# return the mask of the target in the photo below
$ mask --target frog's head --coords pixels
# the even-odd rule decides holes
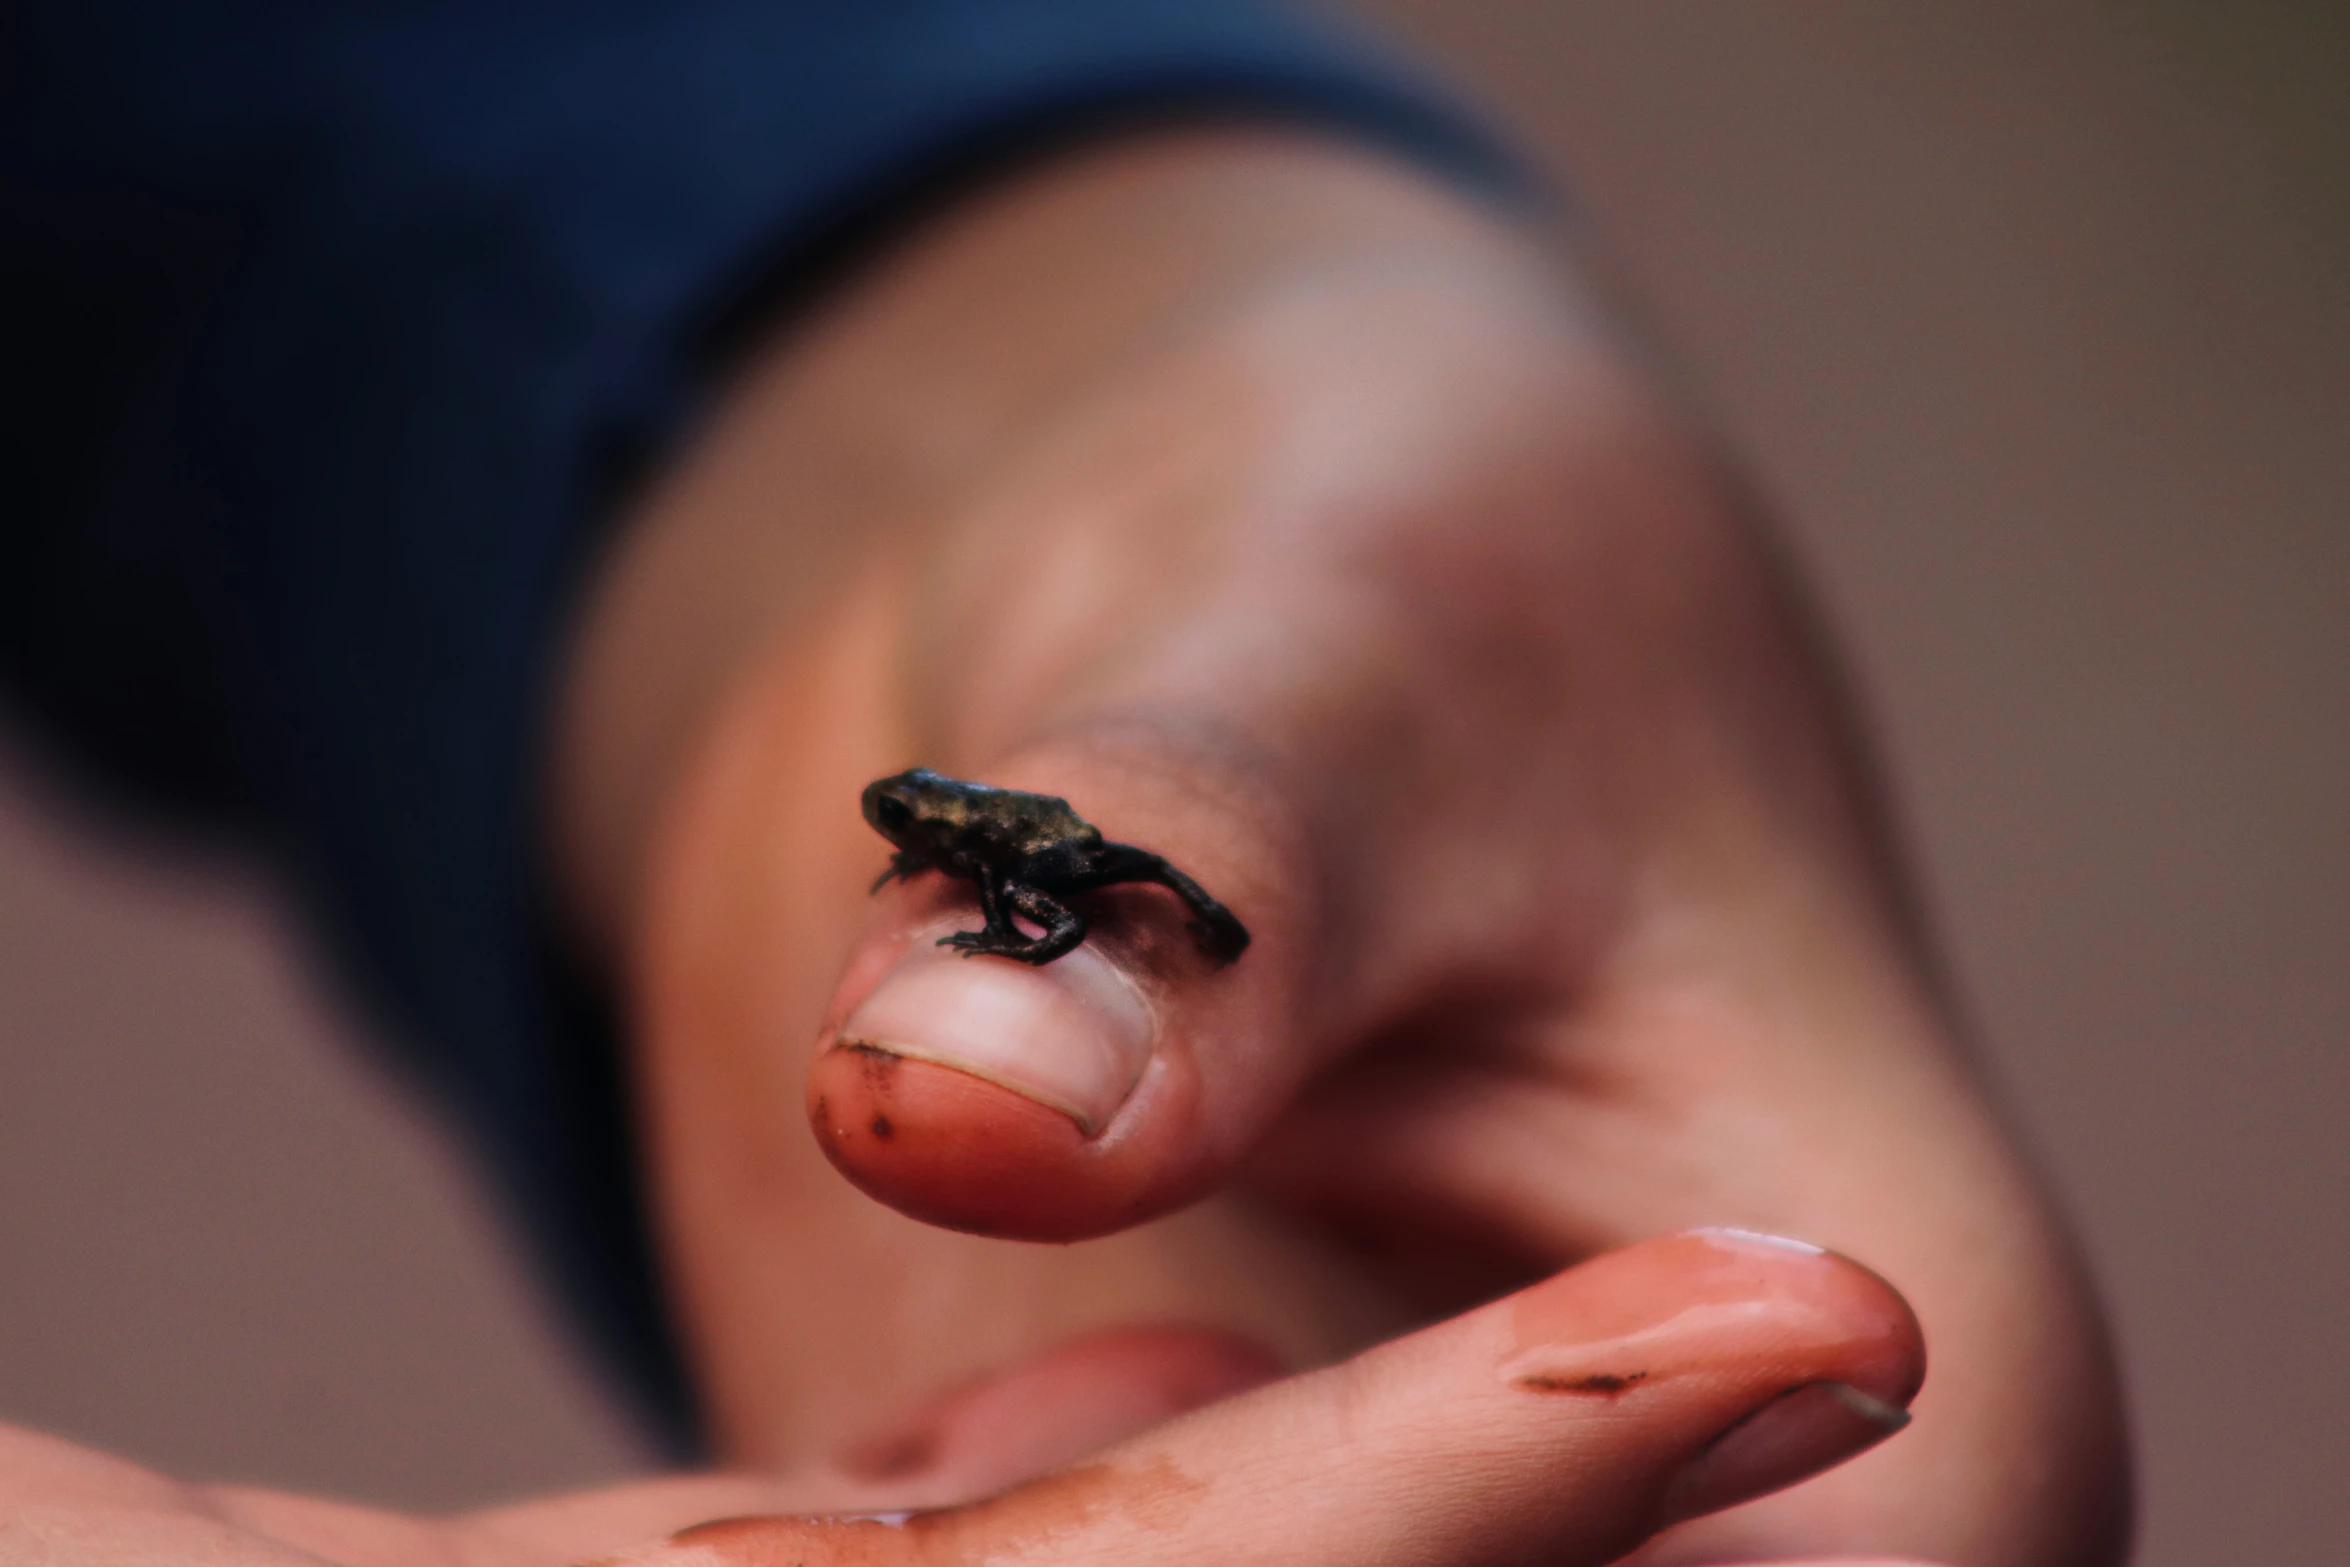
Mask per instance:
[[[952,780],[924,768],[916,768],[874,781],[863,790],[862,815],[874,829],[900,849],[914,850],[959,825],[965,814],[964,790]]]

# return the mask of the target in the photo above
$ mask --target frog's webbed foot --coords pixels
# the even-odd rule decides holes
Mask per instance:
[[[1088,929],[1084,918],[1048,895],[1024,884],[1007,883],[991,898],[983,885],[983,898],[989,917],[986,927],[978,931],[956,932],[940,939],[938,944],[959,950],[967,956],[981,954],[998,955],[1039,967],[1069,953],[1082,942]],[[1028,937],[1009,917],[1013,911],[1045,929],[1043,936]]]
[[[940,938],[937,944],[960,951],[964,956],[985,955],[1001,956],[1033,965],[1042,965],[1064,955],[1082,941],[1082,931],[1073,939],[1058,939],[1052,934],[1033,938],[1015,929],[1009,936],[988,930],[956,932]]]
[[[1008,938],[990,928],[976,931],[963,931],[951,933],[938,939],[937,945],[958,950],[967,955],[1002,952],[1007,943],[1024,943],[1029,938],[1016,934]]]

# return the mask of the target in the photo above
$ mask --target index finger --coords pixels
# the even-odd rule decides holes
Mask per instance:
[[[1793,1243],[1726,1232],[1690,1232],[1616,1252],[1435,1328],[1175,1421],[1088,1462],[965,1508],[852,1519],[736,1519],[700,1526],[632,1559],[642,1567],[825,1567],[950,1561],[1119,1562],[1125,1567],[1198,1562],[1417,1567],[1534,1560],[1565,1567],[1614,1561],[1660,1527],[1795,1482],[1898,1431],[1923,1374],[1923,1347],[1907,1305],[1880,1279],[1844,1259]]]

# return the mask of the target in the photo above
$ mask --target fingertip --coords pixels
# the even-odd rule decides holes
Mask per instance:
[[[809,1074],[808,1101],[811,1126],[823,1151],[840,1172],[870,1196],[912,1217],[953,1229],[1011,1238],[1069,1239],[1115,1227],[1100,1211],[1107,1206],[1090,1140],[1070,1114],[962,1070],[858,1041],[846,1041],[820,1055]]]
[[[1712,1227],[1686,1232],[1686,1238],[1719,1256],[1724,1271],[1735,1269],[1740,1258],[1761,1258],[1775,1252],[1815,1260],[1795,1263],[1781,1274],[1786,1299],[1807,1302],[1825,1323],[1842,1323],[1841,1330],[1832,1330],[1835,1379],[1896,1412],[1905,1411],[1921,1389],[1927,1370],[1927,1350],[1922,1326],[1905,1294],[1875,1270],[1843,1253],[1785,1237],[1738,1228]],[[1889,1424],[1894,1431],[1906,1423],[1906,1416]]]
[[[896,943],[898,956],[837,1025],[835,1039],[945,1066],[992,1083],[1065,1114],[1086,1137],[1097,1136],[1126,1104],[1143,1075],[1160,1029],[1154,1009],[1119,966],[1092,948],[1081,948],[1047,964],[1034,965],[992,955],[965,955],[946,943],[963,934],[958,920],[928,922]]]
[[[1166,1020],[1162,986],[1139,983],[1108,948],[1089,944],[1041,966],[941,947],[938,938],[969,927],[972,917],[936,909],[871,939],[852,960],[807,1079],[806,1102],[813,1133],[832,1164],[867,1194],[915,1218],[971,1233],[1035,1241],[1087,1240],[1160,1215],[1194,1196],[1204,1177],[1196,1069]]]
[[[1585,1262],[1515,1296],[1509,1304],[1513,1348],[1503,1373],[1523,1385],[1573,1386],[1587,1379],[1620,1380],[1641,1374],[1642,1346],[1669,1323],[1675,1333],[1708,1344],[1708,1361],[1785,1389],[1812,1382],[1841,1382],[1890,1410],[1904,1410],[1922,1385],[1926,1364],[1923,1332],[1907,1300],[1887,1280],[1850,1258],[1801,1241],[1736,1229],[1700,1229],[1658,1237]]]

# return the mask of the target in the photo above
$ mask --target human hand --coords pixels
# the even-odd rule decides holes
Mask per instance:
[[[1832,693],[1786,592],[1708,460],[1545,261],[1508,233],[1364,159],[1210,144],[1173,154],[1197,206],[1226,178],[1246,228],[1286,177],[1304,212],[1261,277],[1192,292],[982,441],[987,460],[847,508],[773,457],[841,434],[843,384],[920,432],[895,399],[940,370],[890,379],[852,345],[969,314],[989,266],[1103,232],[1080,219],[1160,177],[1129,165],[921,251],[863,339],[802,349],[787,390],[697,462],[670,513],[765,484],[816,497],[830,551],[651,814],[639,878],[593,874],[635,983],[657,1173],[679,1289],[726,1441],[768,1458],[904,1396],[1105,1320],[1226,1314],[1299,1360],[1447,1311],[1648,1235],[1722,1222],[1808,1237],[1870,1262],[1916,1304],[1939,1369],[1902,1441],[1792,1491],[1667,1534],[1656,1560],[1893,1551],[1973,1563],[2099,1561],[2121,1550],[2127,1487],[2111,1376],[2090,1304],[2043,1203],[1950,1040]],[[855,816],[861,785],[911,763],[1066,798],[1110,836],[1164,853],[1240,914],[1257,940],[1229,969],[1201,960],[1171,899],[1145,888],[1098,895],[1088,945],[1044,970],[939,952],[936,935],[976,924],[968,888],[933,876],[865,898],[887,850]],[[969,1232],[1043,1240],[1112,1235],[1087,1249],[1000,1248],[902,1224],[827,1181],[816,1147],[861,1187],[900,1211]],[[1075,286],[992,321],[1045,326],[1099,305]]]
[[[0,1432],[0,1555],[49,1567],[104,1567],[198,1558],[217,1567],[550,1567],[622,1551],[644,1567],[702,1567],[958,1561],[1343,1564],[1598,1563],[1615,1559],[1664,1522],[1717,1508],[1815,1470],[1886,1436],[1923,1371],[1921,1344],[1908,1309],[1883,1282],[1842,1260],[1752,1236],[1688,1235],[1643,1244],[1334,1367],[1277,1383],[1137,1434],[1077,1467],[1013,1484],[1097,1442],[1119,1381],[1116,1352],[1050,1356],[947,1400],[906,1432],[938,1453],[917,1490],[826,1465],[784,1478],[716,1477],[656,1482],[444,1519],[423,1519],[251,1489],[186,1485],[31,1432]],[[1130,1427],[1163,1410],[1146,1374],[1128,1381]]]

